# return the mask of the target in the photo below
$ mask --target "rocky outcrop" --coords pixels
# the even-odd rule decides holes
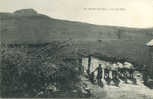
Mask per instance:
[[[33,9],[21,9],[23,10],[18,10],[13,13],[16,15],[26,16],[37,15],[37,11],[36,11]]]

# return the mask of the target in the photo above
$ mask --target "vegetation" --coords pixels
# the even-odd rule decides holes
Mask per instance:
[[[81,94],[81,88],[79,88],[80,81],[80,73],[81,75],[80,69],[79,71],[81,65],[76,61],[75,60],[67,62],[64,59],[60,54],[56,54],[56,50],[59,53],[61,52],[63,55],[62,51],[68,47],[68,45],[64,45],[63,42],[61,43],[54,43],[54,45],[50,44],[46,47],[41,47],[42,49],[35,51],[37,50],[32,51],[32,49],[28,47],[24,46],[20,47],[15,47],[11,48],[7,46],[1,46],[1,63],[0,67],[1,73],[1,81],[0,85],[1,93],[1,97],[40,97],[38,96],[47,97],[56,97],[56,93],[57,91],[61,92],[65,92],[62,94],[73,92],[74,88],[77,91],[75,92]],[[40,54],[36,53],[38,51]],[[50,51],[51,52],[46,52],[46,51]],[[59,97],[59,92],[58,95]]]
[[[84,23],[78,22],[74,22],[63,20],[54,19],[44,15],[38,13],[32,9],[23,9],[17,11],[13,13],[0,13],[0,20],[2,21],[0,25],[1,29],[0,30],[1,39],[0,37],[1,42],[3,42],[11,44],[20,44],[27,43],[38,44],[51,42],[54,40],[65,40],[72,39],[77,41],[77,45],[81,48],[85,48],[88,49],[93,52],[94,51],[110,56],[110,55],[115,56],[127,57],[140,64],[144,64],[147,65],[149,59],[148,55],[149,51],[147,47],[145,44],[150,41],[153,37],[153,28],[142,29],[134,28],[119,27],[111,26],[101,26]],[[24,14],[21,12],[25,12]]]

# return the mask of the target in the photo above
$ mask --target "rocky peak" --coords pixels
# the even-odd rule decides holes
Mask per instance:
[[[20,9],[22,10],[18,10],[13,13],[17,15],[26,16],[37,15],[38,14],[37,11],[36,11],[33,9]]]

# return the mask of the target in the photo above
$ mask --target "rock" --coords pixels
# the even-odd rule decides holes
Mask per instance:
[[[152,89],[153,89],[153,79],[148,79],[147,84],[148,87]]]
[[[23,10],[18,10],[14,12],[15,15],[28,16],[37,15],[38,14],[37,11],[36,11],[33,9],[21,9]]]
[[[45,89],[55,92],[57,91],[57,90],[56,86],[51,84]]]

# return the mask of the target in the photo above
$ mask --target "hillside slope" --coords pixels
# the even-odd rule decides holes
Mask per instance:
[[[0,32],[2,41],[8,42],[23,43],[34,43],[47,42],[52,40],[67,39],[84,40],[82,41],[87,40],[91,41],[92,40],[110,39],[114,39],[139,40],[148,40],[152,39],[153,35],[153,30],[152,28],[148,29],[144,29],[128,28],[123,27],[105,26],[101,26],[84,23],[67,21],[54,19],[44,15],[37,13],[35,10],[31,9],[22,9],[24,10],[19,10],[13,13],[0,13]]]
[[[75,43],[76,47],[80,48],[80,49],[84,48],[91,52],[91,53],[98,52],[109,55],[113,56],[117,56],[128,57],[137,62],[143,64],[147,64],[149,59],[148,54],[148,49],[145,45],[145,42],[146,43],[153,38],[153,28],[144,29],[130,28],[121,27],[109,26],[103,26],[84,23],[61,20],[51,18],[45,15],[39,14],[39,13],[32,9],[22,9],[24,10],[19,10],[13,13],[0,13],[0,38],[1,42],[12,44],[19,44],[28,43],[37,44],[50,42],[56,40],[66,40],[71,39],[76,42]]]

